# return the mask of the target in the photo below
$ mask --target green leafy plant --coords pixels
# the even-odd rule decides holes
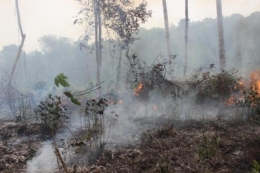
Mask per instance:
[[[260,125],[260,98],[259,94],[258,89],[257,87],[250,87],[250,89],[248,90],[244,90],[243,94],[244,96],[244,100],[239,101],[238,104],[243,107],[246,107],[250,109],[250,114],[249,116],[251,121],[259,125]]]
[[[253,173],[259,173],[260,171],[260,165],[255,159],[252,164],[253,165],[252,172]]]
[[[187,82],[189,86],[191,89],[195,89],[198,91],[196,97],[196,101],[199,103],[205,103],[209,99],[213,101],[217,101],[224,100],[228,99],[234,93],[239,91],[239,90],[244,86],[240,84],[241,78],[236,76],[237,71],[235,69],[230,71],[223,71],[219,73],[214,73],[211,69],[205,72],[202,71],[202,70],[194,74]]]
[[[85,134],[85,138],[87,142],[88,142],[92,141],[94,145],[94,150],[89,151],[89,162],[92,163],[96,161],[96,159],[100,157],[105,148],[106,143],[105,134],[105,119],[104,112],[108,105],[106,99],[102,98],[98,100],[94,99],[87,101],[85,109],[86,123]]]
[[[129,59],[129,68],[130,66],[127,76],[127,83],[138,97],[145,100],[149,98],[149,92],[153,90],[157,90],[163,95],[167,97],[177,98],[183,96],[185,91],[184,90],[178,83],[167,79],[166,76],[167,71],[166,70],[166,66],[171,62],[167,60],[162,59],[165,57],[160,56],[156,58],[152,65],[148,66],[145,62],[141,63],[139,58],[137,55],[133,54]],[[137,94],[136,89],[139,89],[138,93]],[[140,89],[137,88],[140,87]]]
[[[46,101],[41,101],[40,104],[36,110],[34,110],[38,120],[40,121],[42,132],[46,134],[51,135],[55,134],[60,127],[64,124],[65,119],[69,119],[68,118],[66,115],[66,110],[65,106],[62,106],[61,99],[59,96],[55,96],[53,97],[50,93],[45,100]]]
[[[101,149],[104,145],[104,122],[104,112],[108,105],[107,102],[107,100],[103,98],[102,98],[98,100],[93,99],[86,102],[85,114],[87,118],[87,125],[88,133],[91,133],[91,137],[93,138],[96,148]]]
[[[204,136],[203,135],[202,145],[201,143],[198,149],[198,152],[200,160],[205,161],[203,162],[207,161],[215,156],[218,149],[219,143],[219,141],[217,137],[215,136],[210,137]]]
[[[57,75],[54,80],[56,86],[59,87],[59,85],[63,86],[64,87],[69,87],[70,85],[67,80],[67,76],[66,76],[62,73],[61,73]]]
[[[66,76],[62,73],[59,74],[55,77],[54,82],[57,87],[61,86],[60,85],[64,87],[69,87],[70,85],[67,80],[67,76]],[[71,102],[77,105],[81,105],[81,103],[73,96],[72,91],[65,91],[63,92],[66,97],[70,98]]]

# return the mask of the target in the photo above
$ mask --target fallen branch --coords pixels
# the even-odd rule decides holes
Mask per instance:
[[[69,170],[68,170],[64,161],[61,155],[60,154],[60,153],[57,147],[55,147],[55,151],[54,152],[58,159],[61,163],[65,172],[65,173],[69,173]]]

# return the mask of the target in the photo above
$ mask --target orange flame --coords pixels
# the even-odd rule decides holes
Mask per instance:
[[[143,83],[140,83],[134,90],[134,94],[137,96],[139,96],[140,92],[143,88]]]
[[[123,101],[121,100],[118,101],[119,104],[123,104]]]
[[[237,101],[242,100],[243,100],[242,92],[245,88],[245,86],[249,87],[253,90],[257,92],[257,97],[260,97],[260,70],[254,70],[250,75],[250,82],[246,84],[245,83],[240,81],[235,85],[233,89],[237,90],[237,89],[241,91],[241,94],[232,95],[225,101],[225,105],[227,106],[231,106],[235,104]],[[252,101],[254,100],[253,96],[252,98],[248,98]],[[254,103],[252,103],[252,106],[255,106]]]
[[[260,97],[260,70],[257,70],[255,71],[250,74],[250,88],[251,86],[253,90],[257,91],[257,92]]]
[[[232,94],[232,96],[228,98],[225,102],[225,105],[228,106],[234,105],[236,102],[236,100],[234,96]]]

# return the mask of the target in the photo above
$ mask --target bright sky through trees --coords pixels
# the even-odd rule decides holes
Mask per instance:
[[[27,35],[24,48],[26,52],[36,49],[40,49],[37,40],[44,35],[49,35],[49,34],[68,37],[77,40],[84,30],[80,27],[72,24],[75,18],[73,16],[77,15],[80,8],[77,4],[77,0],[19,0],[21,17],[24,31]],[[19,37],[17,20],[15,10],[14,0],[1,0],[0,3],[0,32],[0,51],[4,45],[19,44]],[[234,13],[238,13],[247,16],[256,11],[260,11],[260,0],[225,0],[222,2],[223,8],[223,16],[229,16]],[[188,3],[190,3],[189,8],[190,20],[193,21],[201,20],[208,17],[211,18],[216,18],[216,0],[193,0]],[[163,18],[163,14],[161,0],[147,0],[149,9],[153,11],[153,16],[143,27],[147,28],[158,27],[164,27]],[[169,19],[169,24],[177,25],[180,19],[184,18],[184,0],[167,0]],[[136,0],[136,2],[140,2],[142,0]]]

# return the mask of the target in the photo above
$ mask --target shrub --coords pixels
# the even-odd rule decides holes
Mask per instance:
[[[41,101],[40,104],[36,110],[34,110],[38,120],[40,121],[41,127],[43,131],[41,131],[45,134],[52,135],[50,134],[54,135],[60,127],[64,124],[64,120],[69,118],[66,115],[66,109],[63,105],[62,107],[61,98],[58,96],[54,96],[53,98],[52,94],[49,94],[45,101]]]
[[[149,98],[149,92],[153,90],[157,90],[163,95],[169,97],[167,96],[174,98],[181,97],[184,93],[184,89],[176,82],[170,80],[166,78],[167,74],[166,67],[170,62],[164,59],[162,58],[164,57],[158,57],[149,67],[145,62],[141,63],[140,64],[140,60],[136,54],[132,55],[129,61],[130,62],[129,66],[129,70],[127,74],[127,83],[129,87],[130,85],[131,90],[134,90],[135,95],[139,97],[142,100],[148,100]],[[157,60],[160,59],[162,60]]]
[[[219,143],[219,142],[218,138],[216,136],[206,137],[208,136],[203,136],[203,140],[201,144],[198,149],[198,152],[200,160],[205,161],[207,161],[213,158],[213,156],[214,158],[218,149]]]
[[[246,107],[250,109],[249,116],[250,116],[250,120],[259,125],[260,125],[260,98],[258,90],[258,88],[251,87],[249,90],[244,90],[243,95],[244,93],[244,100],[239,101],[239,103],[238,104],[243,107]]]
[[[240,84],[241,78],[236,76],[237,71],[233,70],[229,71],[223,71],[219,73],[214,73],[213,71],[209,70],[210,71],[196,73],[196,74],[191,77],[191,78],[188,82],[189,87],[193,89],[197,89],[196,99],[197,103],[204,103],[208,101],[208,100],[215,101],[225,100],[229,98],[230,98],[231,94],[238,92],[243,86]]]
[[[107,106],[108,106],[107,101],[106,99],[102,98],[98,100],[93,99],[86,102],[85,114],[87,119],[87,130],[88,136],[89,136],[93,139],[95,146],[95,148],[99,150],[103,150],[105,145],[104,136],[104,112]]]

